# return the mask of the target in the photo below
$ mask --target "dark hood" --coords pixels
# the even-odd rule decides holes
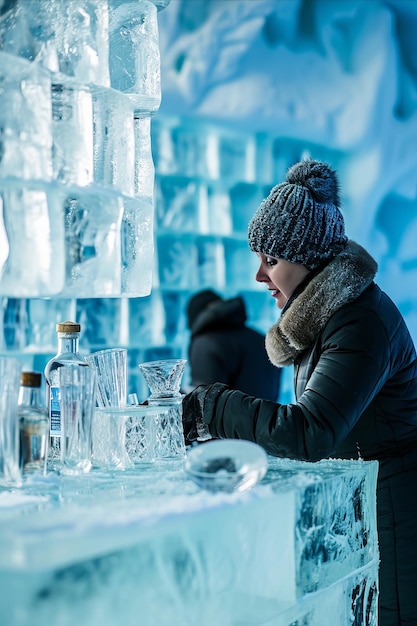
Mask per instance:
[[[228,300],[215,301],[201,312],[194,321],[191,327],[191,336],[193,337],[209,330],[214,330],[240,327],[244,326],[247,318],[244,300],[239,296]]]

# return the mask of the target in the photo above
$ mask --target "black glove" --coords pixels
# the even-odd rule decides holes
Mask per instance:
[[[187,446],[197,440],[203,441],[212,438],[208,428],[208,424],[204,420],[204,409],[207,398],[211,401],[223,391],[229,388],[225,384],[216,383],[212,385],[200,385],[183,398],[182,407],[182,417],[185,442]]]
[[[186,447],[198,439],[199,435],[197,424],[198,422],[200,425],[200,431],[202,430],[204,401],[209,385],[200,385],[184,397],[182,403],[182,418],[185,442]]]

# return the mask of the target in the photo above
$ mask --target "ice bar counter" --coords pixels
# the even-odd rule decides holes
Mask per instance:
[[[56,474],[26,478],[21,488],[0,490],[0,623],[5,626],[116,626],[241,626],[245,625],[294,626],[377,625],[378,551],[376,524],[376,462],[330,460],[310,463],[268,457],[268,469],[263,479],[251,490],[228,492],[209,492],[196,485],[185,471],[184,460],[168,461],[124,471],[93,472],[77,477]]]

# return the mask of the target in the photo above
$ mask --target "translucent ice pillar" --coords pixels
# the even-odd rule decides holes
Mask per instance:
[[[151,289],[153,261],[153,199],[154,169],[150,144],[150,122],[160,105],[161,95],[157,12],[168,5],[168,0],[16,0],[2,5],[0,20],[0,240],[0,296],[35,298],[40,297],[81,298],[149,295]]]

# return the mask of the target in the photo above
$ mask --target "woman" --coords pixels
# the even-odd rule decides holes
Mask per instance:
[[[184,431],[189,442],[208,429],[212,437],[245,439],[261,444],[270,455],[311,461],[327,458],[378,460],[377,509],[381,564],[380,571],[379,624],[383,626],[417,623],[417,500],[413,494],[417,483],[417,358],[413,342],[401,314],[391,300],[374,282],[378,264],[363,248],[346,237],[339,199],[339,186],[336,174],[327,164],[310,159],[295,165],[288,171],[286,181],[275,187],[260,206],[249,224],[249,245],[261,260],[256,280],[265,284],[282,312],[278,321],[267,333],[266,346],[270,360],[278,367],[294,364],[296,403],[284,405],[248,396],[219,383],[199,387],[183,399]]]

